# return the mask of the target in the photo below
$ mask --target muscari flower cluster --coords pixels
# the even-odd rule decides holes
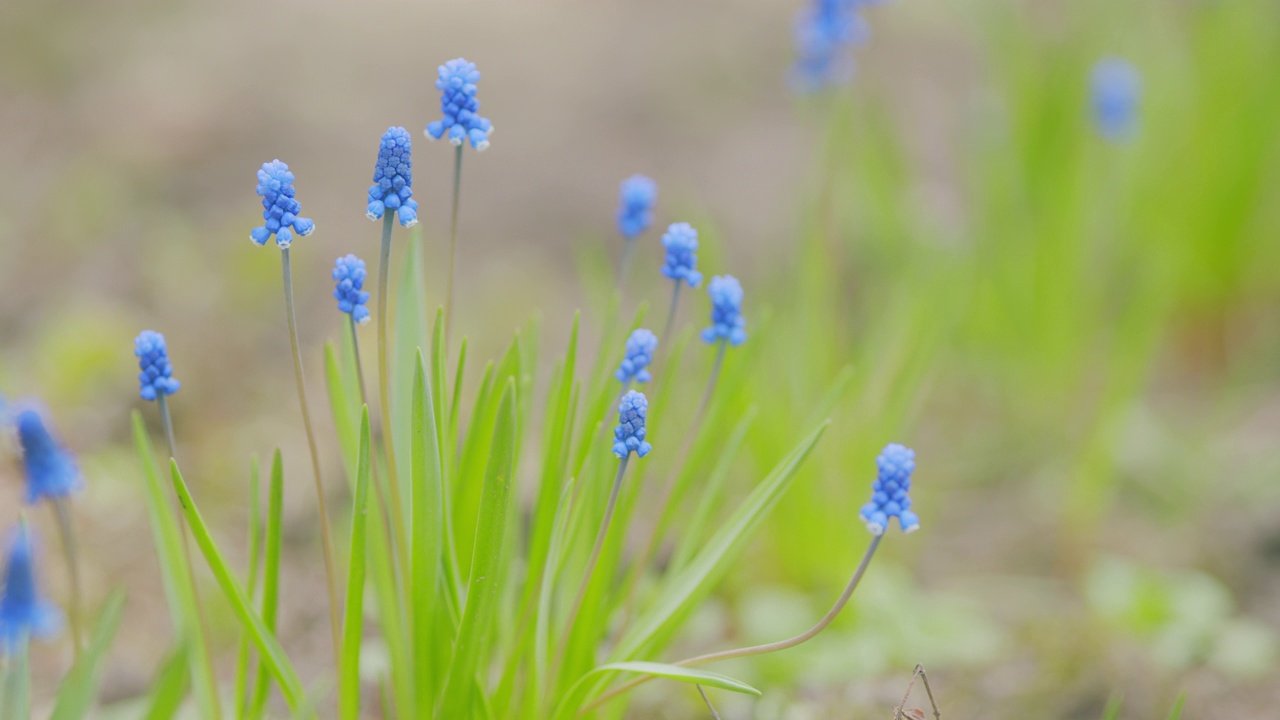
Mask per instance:
[[[261,247],[274,235],[279,249],[286,249],[291,245],[294,233],[303,237],[310,235],[315,229],[314,221],[299,216],[301,208],[295,196],[294,176],[285,163],[277,159],[263,165],[257,173],[258,182],[256,192],[262,198],[264,225],[251,230],[251,240]]]
[[[39,594],[36,584],[32,540],[24,522],[19,528],[10,549],[6,565],[3,594],[0,598],[0,647],[6,654],[21,646],[29,636],[44,637],[57,633],[61,625],[61,614],[58,609]]]
[[[1107,139],[1113,141],[1123,141],[1131,136],[1137,120],[1137,111],[1141,90],[1141,77],[1135,66],[1122,58],[1108,57],[1097,62],[1092,70],[1091,91],[1094,119],[1100,133]]]
[[[365,324],[371,317],[366,305],[370,294],[362,288],[367,275],[365,262],[353,254],[349,254],[336,260],[331,276],[336,282],[334,293],[340,311],[351,315],[356,324]]]
[[[900,444],[893,443],[886,446],[877,458],[878,475],[873,484],[872,500],[861,508],[860,516],[871,533],[878,536],[887,530],[890,518],[897,517],[902,530],[909,533],[919,528],[919,518],[910,510],[912,503],[909,494],[912,474],[915,468],[915,451]]]
[[[682,279],[691,287],[696,287],[701,283],[702,274],[696,270],[698,241],[697,231],[687,223],[676,223],[669,226],[667,231],[662,238],[663,245],[666,250],[665,262],[661,269],[663,275],[676,281],[677,285]]]
[[[740,283],[734,276],[714,276],[708,286],[707,292],[712,302],[711,326],[703,330],[702,335],[703,340],[708,343],[727,341],[733,346],[741,345],[747,338],[746,321],[741,312],[743,297],[743,290]]]
[[[632,332],[626,341],[624,358],[614,376],[621,382],[627,383],[633,380],[640,383],[647,383],[653,378],[647,367],[652,363],[655,351],[658,344],[658,338],[654,333],[646,329],[641,328]]]
[[[146,329],[135,338],[135,355],[138,359],[141,372],[138,377],[140,384],[140,395],[144,400],[155,401],[160,397],[176,393],[181,387],[180,381],[172,377],[173,368],[168,356],[165,337],[160,333]]]
[[[479,103],[475,96],[480,75],[475,64],[458,57],[438,67],[438,78],[434,86],[441,91],[441,107],[443,118],[428,124],[424,131],[429,139],[437,140],[447,136],[452,145],[461,146],[464,140],[469,140],[473,148],[481,152],[490,145],[489,136],[493,130],[492,122],[478,114]]]
[[[644,458],[653,448],[645,439],[646,431],[647,399],[645,394],[630,389],[623,397],[618,406],[619,416],[619,424],[615,429],[615,441],[612,447],[614,455],[620,459],[626,458],[633,452]]]
[[[637,237],[650,227],[654,216],[653,209],[656,199],[657,190],[656,183],[648,177],[636,174],[626,179],[620,184],[619,203],[616,218],[620,234],[628,241]]]
[[[418,202],[412,199],[412,172],[411,139],[409,132],[404,127],[391,127],[382,135],[373,178],[374,183],[369,189],[366,215],[371,220],[381,219],[387,211],[397,213],[402,226],[411,227],[417,223]]]
[[[800,89],[811,91],[846,82],[852,77],[853,63],[851,51],[853,47],[864,42],[868,34],[865,22],[859,12],[863,6],[872,4],[877,0],[813,0],[812,4],[798,13],[795,26],[797,57],[793,72],[794,80]]]
[[[33,504],[44,498],[55,500],[69,495],[81,487],[79,469],[70,453],[59,445],[47,429],[39,414],[33,410],[25,410],[17,418],[19,441],[22,449],[24,470],[27,480],[27,503]]]

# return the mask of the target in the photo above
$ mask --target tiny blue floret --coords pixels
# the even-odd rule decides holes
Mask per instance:
[[[256,245],[263,246],[274,234],[279,248],[286,249],[291,245],[294,233],[303,237],[310,235],[315,229],[314,221],[299,216],[300,204],[295,197],[294,176],[285,163],[277,159],[263,165],[257,173],[258,182],[256,192],[262,198],[264,225],[251,230],[251,238]]]
[[[863,6],[874,4],[875,0],[813,0],[811,5],[798,13],[795,24],[795,37],[797,56],[792,75],[795,86],[802,91],[813,91],[847,82],[853,75],[852,48],[864,42],[868,35],[867,25],[859,12]]]
[[[44,498],[55,499],[67,496],[81,487],[80,472],[71,454],[56,442],[47,429],[39,414],[33,410],[24,410],[17,419],[19,439],[23,455],[23,464],[27,482],[27,503],[33,504]]]
[[[364,261],[353,254],[349,254],[336,260],[331,276],[336,282],[334,293],[340,311],[351,315],[356,324],[365,324],[371,317],[366,305],[371,295],[362,289],[367,273]]]
[[[713,324],[702,331],[702,338],[707,344],[727,340],[731,346],[741,345],[747,338],[746,321],[741,312],[743,297],[743,290],[738,280],[732,276],[714,276],[708,286],[708,294],[712,302],[711,320]]]
[[[412,197],[412,172],[411,139],[409,132],[404,127],[391,127],[382,135],[371,188],[368,193],[367,217],[371,220],[381,219],[387,211],[397,213],[402,226],[411,227],[418,222],[417,212],[418,204]]]
[[[620,459],[626,458],[633,452],[644,458],[652,449],[651,444],[645,441],[647,408],[647,397],[642,393],[631,389],[623,397],[619,404],[619,424],[615,430],[615,441],[612,448],[614,455]]]
[[[648,366],[652,363],[658,340],[657,336],[651,331],[642,328],[633,331],[627,340],[625,346],[625,356],[614,376],[621,382],[627,383],[633,380],[640,383],[648,383],[652,378]]]
[[[140,384],[140,394],[143,400],[154,401],[159,397],[176,393],[181,387],[180,381],[172,377],[173,369],[167,353],[167,348],[164,336],[160,333],[146,329],[135,338],[135,355],[138,359],[141,372],[138,377]]]
[[[678,283],[683,280],[691,287],[697,287],[701,282],[702,274],[696,270],[698,241],[698,232],[687,223],[676,223],[669,226],[662,238],[663,245],[666,250],[665,262],[661,269],[663,275],[674,280]]]
[[[881,535],[887,530],[890,518],[897,517],[902,530],[909,533],[919,528],[919,518],[911,511],[912,501],[908,495],[911,485],[911,476],[915,468],[915,454],[913,450],[897,443],[893,443],[886,446],[877,458],[878,475],[873,484],[873,498],[860,510],[860,516],[872,534]]]
[[[22,646],[29,637],[47,637],[57,633],[61,626],[61,613],[55,606],[40,595],[36,583],[32,542],[26,523],[22,522],[10,547],[5,572],[3,594],[0,598],[0,647],[6,655]]]
[[[653,208],[656,200],[657,190],[656,183],[648,177],[637,174],[626,179],[620,184],[619,205],[616,216],[617,224],[620,233],[627,241],[636,238],[649,228],[654,218]]]
[[[1118,142],[1129,139],[1133,134],[1137,121],[1138,106],[1141,92],[1141,75],[1132,63],[1117,57],[1108,57],[1097,62],[1092,71],[1092,103],[1095,122],[1100,133],[1108,140]]]
[[[441,91],[442,119],[428,124],[424,132],[429,139],[436,140],[446,137],[452,145],[461,146],[464,141],[469,141],[475,150],[482,151],[490,145],[489,136],[493,130],[493,125],[488,119],[478,115],[479,103],[475,96],[480,75],[475,64],[458,57],[438,67],[438,78],[434,86]]]

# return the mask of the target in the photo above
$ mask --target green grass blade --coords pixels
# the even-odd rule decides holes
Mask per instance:
[[[569,523],[572,509],[575,481],[571,479],[564,485],[556,511],[539,594],[535,631],[534,670],[532,681],[534,691],[531,695],[532,706],[525,715],[535,717],[544,705],[545,680],[548,676],[548,665],[550,661],[550,637],[552,624],[554,591],[566,552]]]
[[[104,659],[118,629],[125,602],[125,594],[118,590],[112,593],[104,605],[88,646],[63,679],[57,694],[50,720],[79,720],[87,716],[95,703],[100,682]]]
[[[251,606],[249,600],[214,542],[181,474],[176,461],[171,460],[170,466],[173,484],[195,539],[210,569],[237,617],[256,645],[263,663],[270,671],[291,710],[297,710],[305,699],[301,682],[287,656],[272,632]]]
[[[1113,694],[1108,700],[1107,704],[1104,710],[1102,720],[1118,720],[1123,704],[1123,697],[1119,694]]]
[[[360,713],[360,660],[363,635],[363,604],[366,558],[366,537],[369,481],[371,464],[368,407],[362,410],[355,496],[352,512],[349,571],[344,614],[339,680],[339,717],[343,720],[357,720]]]
[[[324,356],[326,384],[329,396],[331,413],[340,448],[347,450],[354,451],[358,443],[357,410],[360,405],[360,391],[355,383],[354,370],[346,373],[338,361],[337,354],[332,343],[326,343]],[[343,452],[348,478],[355,478],[356,474],[354,452]]]
[[[251,599],[256,596],[261,570],[261,513],[259,463],[256,456],[252,459],[251,466],[249,488],[250,500],[250,512],[248,536],[249,560],[250,564],[247,579],[247,590]],[[234,706],[241,717],[246,716],[251,692],[250,678],[252,671],[250,660],[250,643],[246,634],[241,633],[237,651],[235,698]]]
[[[28,645],[24,639],[16,652],[0,665],[0,717],[17,720],[28,720],[31,715],[31,681]]]
[[[275,633],[279,596],[279,577],[283,522],[283,463],[281,450],[277,449],[273,456],[269,488],[263,559],[264,567],[260,614],[264,625],[270,632]],[[252,720],[262,717],[269,693],[271,675],[266,665],[260,662],[258,676],[248,717]]]
[[[423,356],[419,353],[414,376],[411,421],[411,489],[410,600],[415,669],[418,707],[431,707],[431,699],[441,679],[431,661],[435,652],[434,618],[444,585],[441,578],[442,554],[443,483],[436,408]]]
[[[757,689],[743,682],[722,674],[699,669],[652,662],[618,662],[599,666],[579,680],[568,692],[553,716],[557,718],[571,718],[576,709],[581,706],[591,682],[599,680],[600,675],[616,672],[630,672],[669,679],[684,683],[701,685],[759,697],[763,694]]]
[[[1168,716],[1168,720],[1180,720],[1185,705],[1186,697],[1186,693],[1184,692],[1179,694]]]
[[[165,661],[151,684],[151,690],[143,720],[172,720],[178,712],[185,694],[189,669],[190,647],[184,643],[178,646]]]
[[[471,717],[474,685],[482,649],[494,620],[501,556],[509,513],[510,492],[515,459],[516,431],[516,413],[515,380],[508,378],[500,401],[480,506],[466,602],[443,694],[435,717]]]

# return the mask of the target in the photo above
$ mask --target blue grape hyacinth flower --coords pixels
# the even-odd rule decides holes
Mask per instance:
[[[632,240],[645,232],[652,224],[654,217],[653,208],[656,200],[657,190],[656,182],[645,176],[637,174],[627,178],[620,183],[619,206],[616,216],[618,230],[625,240]]]
[[[285,249],[290,247],[294,234],[305,237],[314,232],[315,224],[311,219],[300,217],[301,208],[297,199],[294,184],[295,176],[284,162],[277,159],[263,165],[257,173],[258,182],[256,192],[262,198],[264,225],[251,230],[251,238],[255,244],[263,247],[274,234],[278,248]]]
[[[647,399],[643,393],[631,389],[624,395],[619,404],[619,424],[615,430],[615,441],[612,447],[614,455],[620,459],[625,459],[633,452],[643,459],[653,448],[645,439],[646,433]]]
[[[792,74],[795,86],[802,91],[816,91],[828,86],[843,84],[852,78],[854,65],[851,49],[864,42],[868,35],[867,25],[859,11],[865,6],[873,4],[878,0],[813,0],[810,5],[798,13],[795,24],[796,59]]]
[[[711,320],[713,324],[702,332],[702,339],[708,343],[727,341],[733,346],[741,345],[747,338],[745,318],[740,314],[743,300],[743,290],[740,283],[734,276],[714,276],[708,286],[708,294],[712,302]]]
[[[28,637],[47,637],[57,633],[62,625],[62,614],[55,606],[40,595],[36,584],[33,542],[25,522],[22,522],[10,547],[5,572],[3,594],[0,598],[0,643],[6,655],[21,646]]]
[[[32,505],[44,497],[53,500],[70,495],[81,487],[80,471],[72,455],[57,442],[47,429],[39,413],[33,410],[24,410],[17,418],[19,440],[23,456],[23,464],[27,482],[27,502]]]
[[[369,292],[362,290],[367,273],[364,261],[352,253],[336,259],[332,273],[332,277],[336,282],[334,293],[340,311],[349,314],[357,324],[365,324],[370,318],[370,313],[366,305],[370,297]]]
[[[155,401],[161,396],[172,395],[182,387],[180,381],[172,377],[173,368],[168,356],[165,338],[161,333],[146,329],[135,338],[135,355],[138,359],[140,370],[139,377],[141,398],[148,401]]]
[[[909,533],[919,529],[919,517],[911,511],[912,501],[908,494],[911,487],[911,476],[915,468],[915,454],[913,450],[897,443],[891,443],[885,447],[877,458],[878,475],[873,484],[872,500],[861,508],[860,516],[871,533],[878,536],[887,530],[890,518],[897,518],[903,531]]]
[[[614,376],[621,382],[627,383],[633,380],[639,383],[647,383],[653,378],[648,368],[653,360],[658,343],[658,338],[654,333],[646,329],[641,328],[633,331],[626,341],[624,358]]]
[[[1093,67],[1091,81],[1091,97],[1095,124],[1104,138],[1114,142],[1124,141],[1132,137],[1137,123],[1138,106],[1141,93],[1141,75],[1135,66],[1126,60],[1116,57],[1107,57],[1097,62]]]
[[[462,58],[456,58],[439,66],[435,87],[441,91],[441,101],[442,119],[428,124],[425,129],[426,136],[434,141],[446,137],[453,146],[461,146],[466,140],[478,151],[484,151],[490,144],[489,136],[493,130],[492,122],[478,114],[479,103],[475,96],[480,75],[475,64]]]
[[[663,275],[674,280],[678,283],[683,280],[691,287],[696,287],[701,283],[702,274],[696,270],[698,241],[697,231],[690,225],[684,222],[671,224],[662,238],[662,243],[666,251],[665,262],[661,269]]]
[[[404,127],[390,127],[381,138],[373,179],[374,184],[369,189],[366,215],[371,220],[381,219],[386,211],[397,213],[402,226],[411,227],[418,222],[418,202],[412,199],[412,165],[410,133]]]

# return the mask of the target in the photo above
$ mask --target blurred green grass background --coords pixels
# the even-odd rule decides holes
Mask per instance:
[[[795,2],[532,3],[52,2],[0,6],[0,296],[0,388],[10,397],[40,396],[85,464],[90,488],[79,508],[95,596],[124,581],[132,595],[105,692],[124,699],[142,688],[165,647],[164,612],[127,437],[127,413],[136,403],[131,337],[145,327],[165,331],[184,389],[174,406],[180,440],[229,539],[238,538],[246,457],[281,444],[293,465],[304,463],[274,261],[245,240],[258,212],[251,171],[276,155],[290,163],[318,234],[297,245],[295,276],[313,391],[320,390],[320,344],[339,335],[326,269],[340,251],[373,257],[378,233],[361,215],[376,139],[389,123],[416,130],[435,114],[434,65],[463,54],[485,72],[482,103],[498,129],[492,149],[468,162],[464,181],[459,325],[479,359],[494,356],[531,307],[540,308],[545,348],[560,347],[579,306],[588,336],[599,335],[619,243],[611,232],[616,181],[640,171],[659,181],[659,224],[687,219],[702,231],[706,271],[743,278],[753,339],[731,360],[719,413],[759,412],[729,481],[737,496],[794,442],[796,429],[829,412],[834,426],[755,546],[687,633],[690,647],[724,635],[754,643],[806,626],[834,597],[864,546],[857,510],[867,497],[875,451],[891,439],[916,446],[922,532],[887,544],[849,614],[813,645],[725,670],[767,691],[753,706],[722,700],[726,718],[888,717],[917,661],[928,667],[945,716],[1095,718],[1119,694],[1127,717],[1162,717],[1184,691],[1188,717],[1268,717],[1276,703],[1280,575],[1280,339],[1274,316],[1280,297],[1280,6],[1262,0],[888,3],[867,11],[874,32],[850,89],[795,99],[785,83]],[[292,650],[324,654],[308,487],[292,487],[283,635]],[[1140,132],[1119,147],[1097,137],[1087,111],[1090,66],[1109,53],[1130,58],[1144,75]],[[429,249],[443,262],[450,153],[422,141],[415,152]],[[656,309],[666,306],[653,233],[630,283]],[[693,697],[681,710],[659,687],[638,696],[634,717],[700,717]],[[20,504],[19,476],[6,463],[2,520],[7,527]],[[62,651],[44,648],[37,663],[64,668]],[[704,367],[689,365],[688,392],[698,393]],[[214,624],[233,623],[216,605]]]

